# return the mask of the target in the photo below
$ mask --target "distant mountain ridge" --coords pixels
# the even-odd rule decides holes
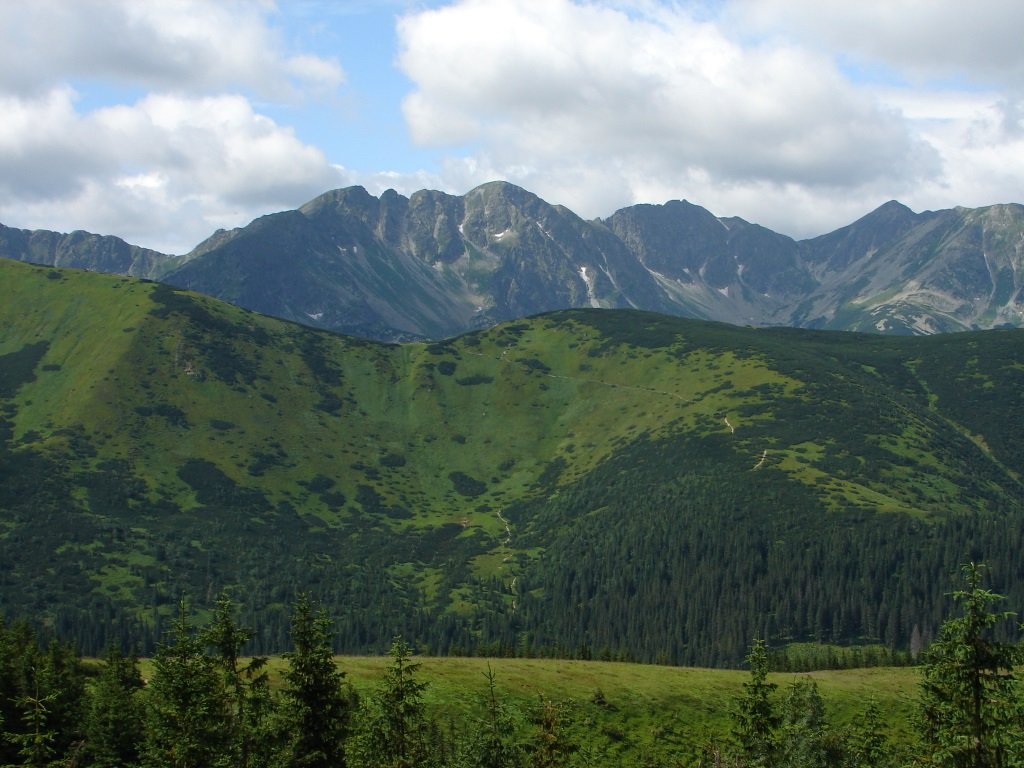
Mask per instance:
[[[27,230],[11,228],[0,224],[0,255],[16,260],[60,267],[78,268],[137,277],[154,278],[172,269],[184,259],[130,244],[115,236],[106,236],[80,231],[65,234],[46,230]]]
[[[255,311],[309,325],[380,340],[439,339],[542,312],[576,307],[635,308],[673,315],[752,325],[775,325],[899,334],[923,334],[1024,324],[1024,205],[1009,204],[916,213],[894,200],[833,233],[799,242],[737,217],[720,218],[689,201],[634,205],[592,222],[507,182],[490,182],[460,196],[424,189],[407,198],[390,189],[377,198],[358,186],[327,192],[296,210],[262,216],[243,228],[217,232],[185,256],[164,256],[109,237],[0,228],[0,257],[147,277],[195,290]]]

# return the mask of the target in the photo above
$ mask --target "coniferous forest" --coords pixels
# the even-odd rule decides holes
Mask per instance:
[[[813,677],[796,675],[785,687],[769,678],[771,656],[764,640],[756,639],[747,650],[745,679],[707,705],[729,713],[725,726],[713,729],[655,714],[649,726],[652,739],[626,749],[627,734],[594,720],[592,712],[614,707],[597,688],[587,702],[542,696],[526,707],[504,695],[489,662],[472,706],[457,718],[427,694],[433,682],[421,676],[419,660],[401,637],[393,641],[387,666],[372,687],[358,693],[332,655],[333,625],[325,610],[303,594],[292,608],[290,618],[291,649],[275,674],[267,657],[242,656],[253,632],[237,621],[235,605],[223,595],[204,626],[195,626],[184,603],[143,676],[138,659],[112,646],[101,660],[82,661],[65,643],[44,641],[24,622],[0,626],[0,759],[5,766],[129,766],[191,768],[215,766],[265,766],[331,768],[594,766],[777,766],[781,768],[881,768],[888,766],[1008,768],[1024,762],[1024,700],[1016,674],[1023,660],[1020,646],[998,640],[994,631],[1007,620],[1001,597],[984,586],[985,567],[969,564],[953,597],[958,609],[922,654],[913,715],[913,737],[894,738],[891,721],[875,699],[857,702],[855,716],[843,725],[830,719],[828,703]]]

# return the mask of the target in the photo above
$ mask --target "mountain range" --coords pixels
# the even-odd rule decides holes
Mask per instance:
[[[628,308],[743,325],[867,331],[886,334],[921,334],[1024,325],[1024,205],[1010,204],[917,213],[893,200],[848,226],[819,237],[798,241],[736,217],[721,218],[687,201],[626,207],[606,218],[589,221],[507,182],[491,182],[460,196],[425,190],[405,197],[391,190],[376,198],[359,186],[327,192],[296,210],[266,215],[239,229],[217,232],[186,255],[169,257],[107,236],[0,228],[0,256],[55,266],[67,266],[149,278],[208,294],[256,312],[375,340],[441,339],[541,312],[579,307]]]

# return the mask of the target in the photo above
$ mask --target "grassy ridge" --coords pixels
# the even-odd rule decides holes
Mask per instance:
[[[67,443],[59,437],[70,428],[94,437],[98,455],[80,464],[94,468],[103,453],[130,458],[147,491],[186,509],[204,504],[179,470],[186,460],[209,462],[232,483],[259,487],[270,506],[287,502],[333,526],[345,520],[344,503],[354,499],[377,512],[374,522],[389,527],[460,524],[466,536],[478,531],[499,542],[504,530],[495,510],[539,490],[538,482],[552,462],[565,462],[558,484],[570,483],[639,434],[656,435],[682,427],[723,433],[734,396],[721,390],[726,381],[768,386],[781,379],[762,364],[693,352],[681,377],[671,348],[619,356],[588,328],[549,322],[508,326],[446,344],[394,346],[360,344],[252,315],[208,299],[171,294],[162,287],[88,274],[73,274],[75,286],[69,293],[66,273],[6,263],[14,290],[2,351],[15,350],[33,338],[55,339],[42,362],[44,373],[18,398],[13,438],[35,437],[39,446]]]
[[[802,482],[822,486],[823,499],[887,510],[924,512],[953,495],[961,477],[933,451],[947,424],[929,421],[884,386],[868,390],[837,357],[857,352],[829,337],[826,357],[822,345],[804,345],[802,359],[770,357],[782,348],[773,334],[649,317],[627,335],[614,336],[622,316],[614,312],[601,319],[571,312],[506,326],[441,344],[394,346],[362,344],[259,317],[201,297],[185,297],[159,286],[88,274],[75,274],[71,291],[66,273],[5,263],[13,291],[5,309],[4,353],[45,338],[50,344],[42,364],[46,370],[16,402],[15,439],[48,426],[50,434],[79,425],[119,455],[137,455],[148,487],[173,490],[176,503],[194,503],[194,491],[173,476],[174,465],[188,458],[209,460],[237,484],[259,479],[272,504],[297,494],[296,484],[319,474],[334,480],[334,492],[353,499],[362,485],[378,493],[383,506],[401,506],[415,523],[433,525],[465,519],[497,537],[502,526],[490,510],[529,494],[553,460],[566,463],[557,484],[567,486],[638,435],[653,437],[683,430],[703,436],[729,436],[754,467],[762,458]],[[823,409],[834,423],[856,416],[849,397],[880,397],[901,428],[860,438],[901,461],[873,481],[828,469],[827,456],[852,452],[829,432],[837,426],[820,424]],[[338,519],[330,502],[304,493],[297,500],[330,523]],[[827,385],[798,379],[815,362],[832,379]],[[908,478],[911,492],[889,481]],[[915,491],[925,504],[900,498]],[[990,377],[978,374],[982,388],[993,385]],[[884,415],[869,427],[890,427]],[[459,486],[452,474],[475,480]]]
[[[284,607],[298,590],[313,590],[341,617],[344,648],[368,648],[399,631],[433,649],[478,650],[480,642],[527,650],[605,646],[611,653],[707,661],[711,641],[692,638],[659,612],[656,584],[693,597],[677,597],[690,634],[716,616],[729,626],[731,647],[742,648],[767,620],[788,638],[903,644],[917,623],[925,634],[941,618],[943,585],[964,558],[989,559],[1003,585],[1021,584],[1011,558],[1024,510],[1024,455],[1015,436],[1024,425],[1024,343],[1016,330],[916,340],[730,326],[631,312],[578,310],[544,315],[434,344],[383,345],[315,331],[153,283],[0,261],[0,396],[3,408],[0,424],[0,611],[38,614],[91,645],[112,634],[156,636],[181,591],[201,602],[225,585],[241,588],[269,649],[285,637]],[[784,621],[761,571],[762,563],[789,562],[784,599],[794,608]],[[752,596],[740,609],[706,585],[720,583]],[[612,638],[595,643],[595,616],[608,608]],[[625,617],[646,593],[651,597],[645,614]],[[632,637],[654,623],[661,628],[641,644]],[[579,629],[554,633],[559,618]],[[842,584],[819,581],[838,571]]]

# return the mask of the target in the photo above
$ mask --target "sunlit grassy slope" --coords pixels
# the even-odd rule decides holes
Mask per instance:
[[[494,510],[533,491],[552,460],[565,460],[560,483],[570,483],[637,435],[656,436],[683,428],[703,434],[723,434],[766,418],[766,414],[739,415],[738,408],[768,400],[755,386],[783,393],[797,385],[757,359],[682,347],[683,337],[670,332],[665,348],[639,350],[607,341],[599,330],[572,319],[533,320],[442,344],[394,346],[361,343],[252,315],[205,298],[184,296],[152,284],[6,264],[5,332],[0,353],[16,353],[35,343],[46,343],[32,380],[15,398],[14,439],[42,447],[62,447],[75,429],[98,450],[78,463],[87,468],[113,457],[130,458],[146,489],[187,508],[196,504],[195,489],[177,475],[186,459],[209,461],[235,483],[259,487],[271,504],[288,501],[331,525],[347,515],[341,497],[373,496],[387,512],[380,522],[434,526],[449,522],[499,535],[502,528]]]
[[[70,603],[87,612],[90,600],[116,614],[127,606],[145,616],[155,602],[162,614],[183,589],[203,599],[224,584],[242,585],[255,606],[282,608],[298,588],[327,593],[344,581],[366,616],[383,604],[406,616],[419,605],[444,614],[470,615],[486,602],[495,611],[514,612],[516,581],[536,573],[546,551],[589,517],[616,513],[604,491],[619,478],[650,478],[634,498],[639,512],[704,478],[708,514],[715,514],[717,491],[739,492],[764,504],[763,516],[782,516],[795,503],[821,514],[894,514],[926,521],[995,512],[1020,516],[1024,455],[1015,436],[1024,419],[1024,331],[909,339],[735,327],[634,312],[575,310],[531,318],[435,344],[384,345],[318,332],[154,283],[0,261],[0,396],[4,405],[0,537],[8,565],[1,571],[5,609],[60,613]],[[533,597],[552,594],[534,580]]]
[[[728,733],[733,702],[742,695],[742,683],[750,678],[745,671],[571,660],[450,658],[416,657],[414,661],[421,664],[418,676],[429,683],[429,701],[441,711],[447,709],[464,714],[472,711],[487,689],[486,673],[489,666],[500,691],[525,710],[541,697],[580,704],[592,703],[597,691],[620,713],[620,718],[670,722],[691,733]],[[815,681],[828,705],[830,719],[836,724],[847,724],[857,717],[872,697],[887,714],[895,737],[907,739],[918,694],[919,669],[911,667],[877,667],[866,669],[819,671],[805,674],[771,673],[768,680],[778,686],[780,700],[788,684],[807,676]],[[339,667],[359,691],[368,695],[379,685],[385,666],[391,662],[387,657],[347,656],[338,658]],[[271,670],[279,670],[284,662],[275,658]]]
[[[742,671],[567,660],[414,657],[417,679],[427,683],[424,699],[429,714],[446,728],[452,722],[457,730],[468,729],[484,714],[488,671],[493,674],[499,701],[517,713],[522,738],[529,738],[530,719],[544,700],[560,705],[561,725],[570,740],[590,750],[596,765],[642,765],[654,755],[695,760],[703,747],[726,747],[733,727],[732,713],[750,675]],[[911,743],[920,672],[912,667],[813,672],[806,675],[772,673],[768,680],[778,686],[775,701],[780,707],[790,684],[807,676],[814,680],[825,702],[827,722],[841,729],[857,721],[872,700],[885,715],[888,737],[895,746]],[[372,697],[380,685],[390,658],[375,656],[346,656],[337,658],[338,667],[362,697]],[[272,685],[280,685],[285,661],[277,656],[269,663]]]

